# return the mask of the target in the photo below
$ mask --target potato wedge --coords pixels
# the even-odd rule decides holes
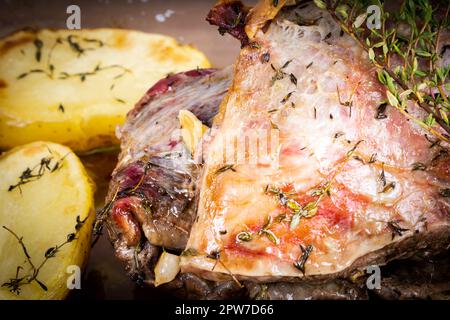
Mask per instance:
[[[36,142],[13,149],[0,155],[0,299],[61,299],[67,296],[69,290],[66,282],[75,283],[70,277],[74,275],[78,266],[81,271],[89,253],[93,218],[95,217],[94,204],[94,186],[81,163],[71,150],[58,144],[43,142]],[[28,259],[21,244],[21,240],[30,258]],[[38,268],[37,277],[33,277]]]
[[[44,29],[36,32],[22,31],[0,40],[0,150],[39,140],[52,141],[66,145],[76,151],[84,151],[99,147],[118,143],[115,134],[116,125],[123,123],[127,112],[155,82],[169,74],[211,65],[203,54],[189,45],[181,45],[171,37],[134,31],[111,29],[86,29],[78,31],[62,30],[53,31]]]

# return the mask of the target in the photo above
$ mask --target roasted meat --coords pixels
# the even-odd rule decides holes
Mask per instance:
[[[269,281],[296,281],[304,278],[323,279],[349,275],[357,269],[373,264],[384,264],[391,260],[408,257],[418,252],[445,250],[450,242],[450,201],[441,191],[449,187],[449,157],[445,146],[432,147],[427,132],[391,107],[387,109],[385,118],[376,117],[380,104],[386,99],[385,90],[376,78],[376,71],[366,54],[339,27],[327,12],[310,3],[283,10],[266,28],[258,29],[250,41],[258,45],[243,48],[236,64],[233,83],[221,109],[222,122],[209,146],[201,182],[197,216],[186,249],[193,253],[182,257],[182,272],[193,272],[211,280],[227,279]],[[242,137],[251,137],[259,132],[258,148],[251,149]],[[419,108],[411,104],[408,112],[424,117]],[[414,170],[417,163],[425,164],[425,170]],[[233,166],[231,170],[221,171],[224,165]],[[243,140],[244,150],[238,147]]]
[[[98,221],[104,221],[118,257],[127,263],[127,270],[136,282],[153,284],[153,269],[162,248],[181,256],[181,271],[175,279],[163,287],[182,297],[219,299],[243,297],[271,299],[366,299],[372,295],[383,298],[414,298],[437,297],[449,290],[449,279],[445,276],[450,240],[450,202],[447,192],[450,188],[450,157],[447,143],[438,143],[421,127],[396,110],[385,105],[386,94],[368,57],[339,27],[329,14],[309,2],[278,9],[268,1],[262,1],[252,10],[235,1],[223,1],[211,11],[207,20],[239,39],[243,47],[234,67],[220,71],[197,70],[167,77],[154,86],[128,115],[127,122],[119,132],[122,150],[110,186],[106,207]],[[204,136],[200,163],[194,160],[181,139],[178,112],[183,109],[189,110],[211,129]],[[386,266],[381,289],[369,292],[365,284],[364,269],[370,265]],[[395,264],[409,265],[409,271],[425,270],[422,275],[404,282],[405,272]],[[411,103],[408,113],[424,118],[425,112]],[[445,53],[448,36],[444,34],[441,46]],[[440,64],[448,64],[449,56],[444,54]],[[434,267],[433,259],[446,264]]]
[[[110,238],[114,244],[117,256],[128,263],[127,269],[134,279],[144,279],[154,271],[148,262],[157,259],[159,247],[181,251],[185,248],[192,223],[196,213],[194,197],[196,192],[197,177],[199,170],[182,143],[179,128],[178,112],[183,109],[191,111],[206,125],[210,125],[218,110],[219,105],[230,84],[230,69],[220,71],[200,69],[169,76],[153,86],[128,115],[126,123],[121,129],[119,133],[122,142],[118,165],[114,171],[110,185],[104,213],[108,216],[99,217],[100,222],[106,219],[106,225]]]

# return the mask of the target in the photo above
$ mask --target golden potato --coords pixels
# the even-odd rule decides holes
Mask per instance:
[[[71,150],[58,144],[43,142],[36,142],[13,149],[0,157],[0,299],[62,299],[70,292],[66,283],[76,283],[72,278],[78,270],[82,270],[90,248],[92,223],[95,216],[94,205],[94,187],[79,159]]]
[[[76,151],[83,151],[117,143],[115,132],[116,125],[123,123],[127,112],[155,82],[169,74],[210,65],[204,54],[190,46],[177,43],[175,39],[165,36],[125,30],[111,29],[89,29],[77,31],[61,30],[20,31],[0,41],[0,150],[39,140],[51,141],[64,144]]]

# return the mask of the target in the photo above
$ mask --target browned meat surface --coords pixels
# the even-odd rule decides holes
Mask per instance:
[[[181,251],[185,247],[196,211],[194,200],[199,166],[193,162],[180,137],[178,114],[181,109],[191,110],[205,125],[211,125],[220,103],[230,84],[230,69],[222,71],[208,70],[195,70],[166,77],[153,86],[128,115],[126,123],[120,131],[121,142],[121,151],[118,164],[113,173],[106,202],[106,226],[118,257],[126,262],[128,271],[133,278],[141,282],[152,278],[154,262],[158,257],[160,247]]]
[[[395,108],[387,108],[382,119],[377,116],[380,103],[387,97],[366,54],[358,48],[350,37],[342,33],[330,16],[310,3],[289,7],[279,13],[271,7],[250,11],[236,1],[224,1],[210,12],[208,20],[238,38],[244,46],[234,68],[221,71],[199,70],[168,77],[155,85],[130,113],[120,133],[122,151],[110,187],[107,203],[107,228],[118,257],[127,263],[128,273],[139,283],[154,284],[153,270],[162,248],[181,255],[181,271],[175,279],[162,287],[181,297],[219,299],[246,297],[261,299],[366,299],[370,296],[389,299],[446,297],[449,290],[447,250],[450,242],[450,205],[447,191],[450,187],[450,161],[447,144],[434,144],[419,125],[407,121]],[[244,136],[251,130],[277,130],[277,157],[266,157],[263,164],[223,162],[224,138]],[[214,131],[206,134],[205,164],[195,164],[181,141],[177,116],[180,109],[188,109],[210,128],[214,122]],[[363,269],[372,264],[382,265],[382,289],[367,290]],[[408,111],[423,118],[424,112],[411,104]],[[424,164],[420,170],[413,169],[416,164]],[[442,63],[449,63],[444,53]]]

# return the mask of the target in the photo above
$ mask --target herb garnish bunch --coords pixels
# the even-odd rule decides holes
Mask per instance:
[[[404,0],[396,10],[385,11],[385,4],[378,0],[373,1],[349,0],[314,0],[315,4],[320,8],[328,11],[344,32],[351,36],[364,51],[366,51],[370,60],[376,68],[379,82],[386,87],[386,103],[395,108],[410,120],[415,122],[431,134],[436,137],[438,141],[450,142],[450,101],[449,97],[450,87],[449,75],[450,67],[441,63],[446,50],[450,50],[450,46],[443,43],[444,34],[450,32],[449,12],[450,1]],[[380,9],[378,28],[369,27],[365,20],[372,15],[366,11],[370,5],[377,5]],[[422,118],[415,117],[408,110],[408,103],[414,103],[426,112],[426,116]]]

